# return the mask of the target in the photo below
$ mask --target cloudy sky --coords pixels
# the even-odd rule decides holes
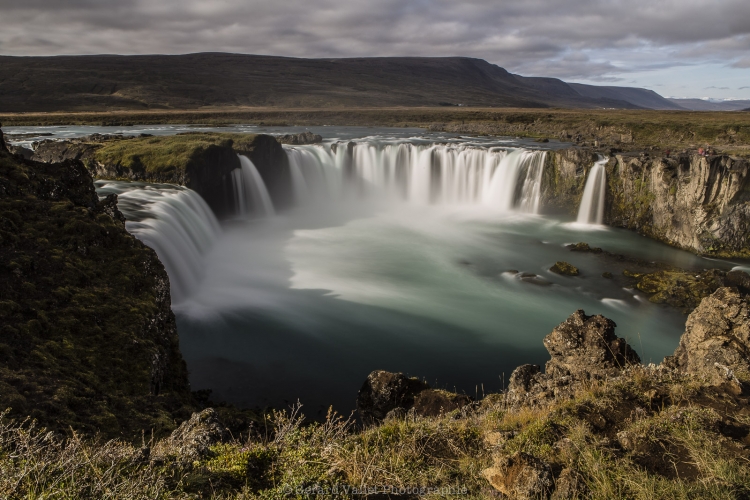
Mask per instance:
[[[0,55],[117,54],[173,54],[214,51],[307,57],[385,56],[407,55],[479,57],[526,76],[552,76],[575,82],[647,87],[665,96],[750,99],[750,0],[348,0],[105,0],[0,0]]]

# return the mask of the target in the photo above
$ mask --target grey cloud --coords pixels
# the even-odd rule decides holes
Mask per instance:
[[[633,71],[650,71],[710,60],[732,61],[732,68],[750,68],[750,60],[745,55],[750,48],[750,3],[745,0],[725,0],[718,3],[711,0],[632,0],[626,3],[601,0],[529,0],[522,2],[431,0],[351,0],[343,4],[340,0],[288,0],[271,2],[258,0],[0,0],[0,52],[9,55],[83,54],[100,53],[182,53],[206,51],[225,51],[305,57],[329,57],[418,55],[435,56],[460,55],[484,58],[517,73],[614,82]]]

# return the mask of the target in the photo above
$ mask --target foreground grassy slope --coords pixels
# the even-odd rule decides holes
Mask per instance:
[[[720,388],[712,388],[659,370],[636,367],[618,381],[593,383],[579,390],[573,399],[546,407],[516,409],[506,404],[501,395],[491,395],[475,406],[433,418],[405,416],[359,431],[350,420],[331,415],[325,422],[306,424],[296,408],[269,416],[257,435],[214,445],[200,458],[188,461],[177,444],[171,440],[152,441],[136,447],[120,441],[106,442],[73,437],[66,440],[50,437],[4,418],[0,422],[0,470],[0,493],[12,497],[108,498],[129,499],[205,498],[226,499],[311,498],[338,490],[338,498],[362,498],[350,493],[374,487],[424,491],[423,498],[489,498],[497,495],[480,473],[498,457],[524,452],[548,462],[555,473],[575,478],[575,485],[559,498],[626,499],[738,499],[750,495],[750,467],[747,431],[750,427],[750,411],[742,399]]]
[[[0,114],[0,119],[7,125],[62,125],[69,124],[112,125],[178,123],[219,125],[237,123],[250,123],[268,125],[299,125],[303,126],[326,125],[419,127],[466,134],[504,135],[558,139],[583,144],[620,147],[624,149],[654,147],[666,149],[698,148],[708,145],[732,152],[747,154],[750,141],[750,112],[696,112],[629,110],[593,110],[465,108],[428,108],[340,108],[316,109],[223,108],[194,111],[89,113]]]
[[[73,162],[52,165],[22,162],[0,149],[0,381],[0,405],[18,416],[31,416],[49,428],[102,432],[108,436],[130,436],[147,428],[162,433],[174,427],[176,419],[192,410],[185,364],[179,352],[175,321],[170,308],[168,277],[155,253],[128,234],[113,201],[99,202],[94,191],[91,177],[81,163]]]

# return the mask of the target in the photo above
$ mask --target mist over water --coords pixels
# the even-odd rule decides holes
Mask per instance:
[[[596,226],[595,232],[571,221],[539,215],[539,193],[545,152],[461,142],[439,144],[405,139],[362,138],[350,150],[343,144],[287,147],[297,207],[282,212],[246,211],[218,227],[183,188],[100,181],[99,193],[120,192],[120,207],[129,219],[128,229],[157,250],[173,281],[173,306],[193,389],[212,389],[214,398],[248,406],[282,406],[300,399],[313,416],[331,405],[343,412],[353,409],[356,393],[368,373],[377,368],[423,377],[433,385],[472,394],[501,390],[515,366],[526,363],[543,364],[548,358],[541,339],[577,309],[611,318],[645,362],[658,362],[673,351],[684,328],[684,315],[648,302],[634,290],[619,289],[601,275],[610,265],[597,255],[571,252],[563,245],[581,241],[618,253],[690,267],[709,267],[702,259],[626,231]],[[196,251],[166,245],[149,237],[174,223],[210,236],[195,243]],[[582,269],[579,277],[562,277],[547,271],[556,260],[565,260]],[[169,208],[176,201],[194,207],[193,215],[175,218]],[[177,251],[190,259],[181,263],[163,254]],[[251,205],[251,186],[242,181]]]

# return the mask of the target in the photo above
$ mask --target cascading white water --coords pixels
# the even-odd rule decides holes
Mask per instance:
[[[597,161],[589,172],[577,218],[577,223],[582,224],[592,224],[601,225],[603,221],[605,201],[606,183],[606,172],[605,168],[608,158],[604,158]]]
[[[542,151],[489,149],[460,145],[416,145],[408,143],[388,144],[357,143],[350,151],[343,145],[333,148],[318,145],[287,147],[293,188],[298,202],[339,197],[360,196],[364,191],[420,204],[484,204],[505,210],[516,209],[523,212],[538,213],[542,175],[546,153]]]
[[[274,215],[275,211],[272,201],[264,182],[257,169],[250,159],[242,155],[238,155],[240,160],[241,167],[232,171],[232,182],[234,190],[236,213],[241,216],[246,216],[253,213],[265,216]]]
[[[172,303],[177,304],[189,297],[203,279],[204,259],[222,230],[212,211],[200,195],[189,189],[172,185],[151,185],[140,183],[108,181],[97,181],[97,190],[100,195],[118,194],[118,207],[127,218],[126,229],[145,244],[155,250],[160,260],[164,264],[170,279]]]

